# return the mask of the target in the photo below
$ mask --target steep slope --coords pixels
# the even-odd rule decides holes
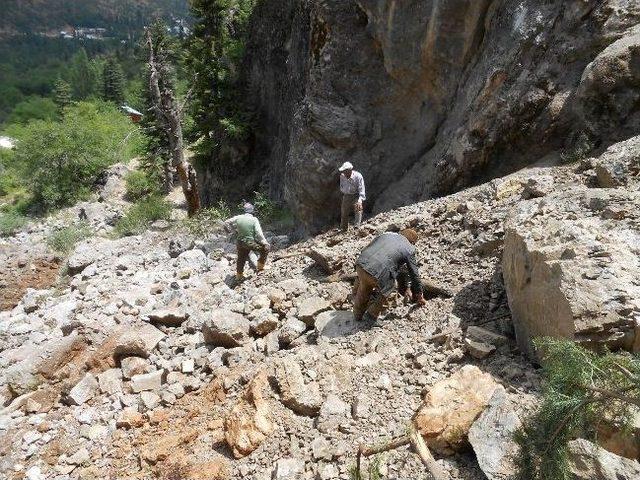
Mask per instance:
[[[192,238],[161,223],[142,235],[114,240],[108,237],[111,222],[125,208],[122,167],[114,168],[99,201],[82,205],[101,235],[80,244],[65,262],[68,275],[54,287],[28,291],[13,309],[0,312],[0,471],[1,478],[118,478],[180,480],[254,479],[258,480],[345,479],[355,463],[358,444],[375,445],[403,434],[419,408],[420,429],[449,479],[482,480],[489,471],[513,473],[513,466],[503,452],[515,452],[510,433],[540,394],[540,378],[523,353],[529,350],[522,326],[537,322],[538,332],[554,334],[559,320],[563,322],[561,334],[581,342],[640,349],[636,295],[640,278],[637,191],[640,173],[637,160],[640,137],[613,147],[603,156],[560,167],[536,166],[442,198],[417,203],[367,219],[362,229],[343,234],[334,230],[292,245],[287,238],[268,236],[279,249],[271,256],[270,269],[238,285],[233,281],[235,255],[226,235],[213,228],[207,239]],[[373,324],[354,322],[350,312],[351,275],[357,254],[378,234],[408,226],[419,231],[418,256],[422,275],[444,288],[419,310],[393,297],[386,315]],[[0,243],[0,251],[46,253],[42,243],[51,229],[78,216],[78,206]],[[412,452],[402,449],[380,458],[382,473],[389,479],[424,478],[424,467]],[[486,405],[456,417],[446,412],[467,400],[460,385],[442,384],[460,378],[479,387],[467,395],[476,402],[495,381],[502,385],[488,415],[475,419]],[[336,272],[330,276],[305,254],[311,249],[322,252]],[[639,463],[607,454],[608,462],[618,462],[631,479]],[[575,310],[573,330],[560,307],[568,303]],[[591,458],[598,450],[587,445],[580,449],[581,458]],[[562,281],[546,280],[545,271],[552,270]],[[15,256],[0,257],[1,272]],[[598,315],[585,321],[585,305]],[[465,441],[470,423],[472,449]],[[33,258],[28,256],[16,263],[27,266]],[[606,447],[618,452],[614,441]]]
[[[580,0],[543,2],[524,0],[442,0],[390,2],[381,0],[290,0],[261,2],[256,11],[245,77],[249,86],[247,96],[258,116],[258,139],[251,161],[258,159],[258,171],[275,196],[286,197],[308,229],[317,230],[336,216],[336,166],[349,159],[364,173],[369,189],[368,208],[376,212],[451,192],[535,162],[548,154],[601,148],[632,135],[640,128],[638,96],[640,39],[635,28],[640,21],[640,4],[624,0]]]

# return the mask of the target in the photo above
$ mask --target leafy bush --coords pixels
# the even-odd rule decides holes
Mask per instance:
[[[192,235],[199,238],[207,238],[211,233],[215,231],[220,222],[228,218],[232,215],[232,210],[227,203],[222,200],[218,202],[217,206],[203,209],[194,216],[183,221],[182,226],[185,229]]]
[[[81,224],[77,225],[71,225],[58,230],[49,235],[47,242],[50,248],[60,253],[65,254],[69,253],[75,246],[78,242],[86,238],[90,237],[93,233],[92,229],[86,224]]]
[[[45,211],[73,204],[87,195],[100,173],[113,163],[131,158],[139,146],[139,133],[137,127],[131,124],[128,118],[112,106],[100,103],[80,103],[67,109],[64,117],[61,122],[47,121],[33,121],[25,128],[15,150],[15,163],[20,172],[20,176],[35,202]]]
[[[143,233],[153,222],[161,219],[166,220],[170,219],[172,207],[170,203],[159,196],[150,196],[140,200],[129,209],[124,217],[118,221],[115,227],[115,231],[118,236],[124,236],[137,235]]]
[[[158,182],[153,179],[146,173],[138,170],[134,170],[125,176],[126,190],[126,197],[134,201],[153,195],[159,194],[159,187]]]
[[[279,205],[268,197],[266,194],[259,192],[254,192],[254,196],[253,203],[256,209],[256,216],[262,221],[266,223],[272,223],[289,224],[293,221],[293,217],[290,211],[286,208]]]
[[[17,232],[20,229],[25,226],[28,221],[26,217],[20,215],[14,212],[6,212],[4,213],[0,213],[0,236],[10,236]]]
[[[32,120],[54,120],[57,118],[56,103],[51,99],[38,96],[30,96],[25,100],[17,104],[8,117],[6,122],[10,124],[12,123],[25,125]]]
[[[515,435],[521,451],[517,459],[520,480],[568,480],[572,477],[569,471],[568,452],[568,442],[580,436],[592,440],[597,436],[598,425],[603,423],[629,426],[634,416],[634,408],[640,406],[640,357],[631,355],[606,353],[601,355],[585,349],[570,341],[547,338],[535,341],[535,345],[541,353],[545,380],[542,404]]]

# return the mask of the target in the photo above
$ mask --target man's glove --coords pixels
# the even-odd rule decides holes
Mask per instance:
[[[363,201],[360,199],[356,202],[355,207],[355,211],[359,211],[357,212],[363,211]]]

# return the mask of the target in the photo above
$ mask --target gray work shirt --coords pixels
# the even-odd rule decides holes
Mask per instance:
[[[363,250],[357,261],[357,265],[377,279],[380,290],[383,295],[387,296],[394,290],[396,279],[401,268],[406,265],[411,282],[411,289],[414,294],[421,292],[421,284],[419,272],[415,256],[415,247],[402,235],[396,233],[388,232],[377,237]]]

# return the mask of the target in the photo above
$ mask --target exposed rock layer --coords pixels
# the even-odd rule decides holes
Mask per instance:
[[[256,11],[245,74],[248,102],[257,115],[256,141],[246,171],[250,179],[263,182],[275,197],[286,197],[300,219],[313,231],[337,216],[337,165],[348,159],[364,174],[368,188],[368,208],[379,211],[449,192],[534,162],[552,152],[571,152],[628,138],[640,127],[637,87],[640,81],[640,33],[634,27],[640,19],[640,4],[626,0],[581,0],[540,2],[535,0],[412,0],[404,2],[380,0],[276,0],[261,3]],[[208,180],[210,194],[215,184]]]

